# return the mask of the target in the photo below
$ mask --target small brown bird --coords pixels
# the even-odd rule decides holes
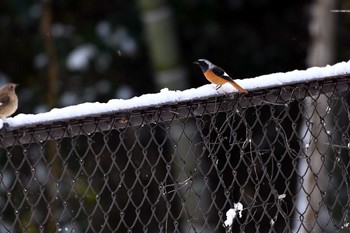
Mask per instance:
[[[0,89],[0,117],[3,119],[11,115],[17,110],[18,106],[18,98],[15,92],[15,89],[18,85],[19,84],[9,83],[5,85]]]
[[[196,61],[195,60],[194,64],[198,64],[201,69],[206,79],[212,83],[217,85],[217,89],[221,87],[224,83],[229,83],[236,88],[239,92],[244,93],[248,93],[246,90],[239,85],[221,68],[213,64],[209,61],[205,59],[200,59]]]

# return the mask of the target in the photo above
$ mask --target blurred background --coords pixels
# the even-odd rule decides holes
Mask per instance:
[[[183,89],[200,86],[207,83],[200,71],[192,62],[199,58],[206,58],[225,69],[231,76],[241,79],[269,73],[290,71],[296,69],[304,69],[309,66],[307,58],[310,51],[312,34],[316,29],[331,36],[334,54],[328,62],[333,63],[349,59],[350,46],[350,12],[329,12],[335,21],[333,28],[314,28],[311,23],[313,8],[316,2],[300,0],[286,2],[277,0],[251,1],[235,0],[108,0],[102,1],[84,0],[31,0],[23,1],[3,0],[0,4],[0,28],[1,32],[0,49],[0,83],[13,82],[20,84],[18,91],[20,101],[17,113],[37,113],[47,111],[54,107],[61,107],[89,101],[105,102],[114,98],[128,98],[146,93],[157,92],[162,88]],[[336,9],[350,9],[350,1],[329,2]]]

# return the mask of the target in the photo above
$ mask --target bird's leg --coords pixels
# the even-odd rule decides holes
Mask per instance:
[[[216,86],[216,90],[217,90],[222,86],[219,84],[217,85]]]
[[[7,122],[4,121],[6,118],[2,117],[0,119],[1,120],[3,121],[3,126],[0,130],[0,134],[1,134],[5,133],[10,126]]]

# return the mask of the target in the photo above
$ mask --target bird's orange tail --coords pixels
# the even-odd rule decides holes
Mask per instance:
[[[235,82],[234,81],[230,81],[230,85],[231,84],[241,93],[248,93],[248,91],[247,91]]]

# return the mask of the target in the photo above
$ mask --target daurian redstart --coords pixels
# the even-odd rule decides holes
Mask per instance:
[[[244,93],[248,93],[246,90],[239,85],[221,68],[215,65],[209,61],[205,59],[200,59],[196,61],[195,60],[194,64],[198,64],[201,69],[206,79],[212,83],[217,85],[217,89],[221,87],[224,83],[229,83],[236,88],[239,92]]]
[[[19,84],[9,83],[5,85],[0,89],[0,117],[3,119],[11,115],[17,110],[18,106],[18,100],[17,96],[15,92],[15,89],[18,85]]]

